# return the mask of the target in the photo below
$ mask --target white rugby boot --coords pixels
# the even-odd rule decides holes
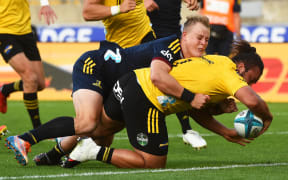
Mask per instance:
[[[207,143],[197,131],[191,130],[187,130],[185,134],[183,134],[183,140],[185,144],[189,144],[194,148],[197,150],[201,150],[199,149],[207,147]]]
[[[86,138],[80,140],[77,145],[70,154],[68,159],[64,162],[63,161],[62,167],[67,168],[71,168],[83,162],[90,160],[96,160],[96,157],[98,153],[100,150],[101,146],[99,146],[91,139],[93,138]]]

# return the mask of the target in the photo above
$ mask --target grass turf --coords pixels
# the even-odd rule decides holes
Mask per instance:
[[[284,103],[271,103],[269,106],[274,116],[274,119],[271,126],[267,132],[245,147],[228,142],[223,138],[201,127],[191,119],[191,124],[194,129],[200,132],[206,140],[208,144],[207,148],[199,151],[192,150],[192,147],[183,144],[181,137],[181,131],[179,123],[175,115],[168,116],[167,121],[169,136],[169,151],[166,169],[155,170],[131,169],[119,169],[114,166],[95,161],[84,163],[72,169],[64,169],[60,167],[52,166],[36,167],[33,161],[33,157],[38,154],[50,150],[55,143],[51,140],[44,141],[32,147],[32,151],[29,155],[29,162],[27,166],[20,166],[13,158],[15,154],[4,146],[4,137],[0,142],[0,180],[5,179],[67,179],[71,180],[83,178],[87,180],[98,178],[105,179],[200,179],[256,179],[278,179],[287,179],[288,171],[287,173],[288,164],[287,151],[288,125],[286,121],[288,114],[287,109],[288,105]],[[9,101],[7,114],[0,115],[0,125],[7,125],[9,132],[8,136],[19,134],[33,128],[22,101]],[[40,113],[42,122],[46,122],[58,116],[74,116],[74,111],[73,106],[71,101],[40,101]],[[124,130],[117,134],[113,143],[112,147],[119,148],[131,148]],[[215,118],[228,127],[233,127],[233,120],[237,113],[221,115]],[[245,109],[244,105],[238,104],[239,110]]]

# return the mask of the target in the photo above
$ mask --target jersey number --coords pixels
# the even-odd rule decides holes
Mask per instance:
[[[116,51],[116,53],[109,49],[109,51],[108,49],[104,55],[105,62],[106,61],[107,61],[111,58],[113,60],[117,63],[120,63],[121,61],[121,56],[119,48],[117,48]]]

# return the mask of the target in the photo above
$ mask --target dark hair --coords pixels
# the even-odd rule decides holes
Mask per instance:
[[[251,46],[248,41],[242,40],[237,40],[233,42],[231,51],[232,57],[233,62],[236,63],[243,62],[245,66],[246,71],[247,71],[251,68],[256,66],[259,67],[261,75],[263,73],[264,65],[262,60],[260,56],[257,54],[256,49],[256,48]]]

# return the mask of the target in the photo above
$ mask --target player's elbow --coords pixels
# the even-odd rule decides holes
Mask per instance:
[[[83,11],[82,14],[83,17],[85,21],[92,21],[92,19],[87,12]]]
[[[151,74],[150,78],[152,83],[157,87],[159,88],[159,85],[160,87],[163,83],[163,81],[160,75],[156,73],[151,73]]]
[[[82,15],[82,16],[85,21],[93,21],[102,20],[100,19],[96,16],[94,16],[96,15],[92,16],[90,11],[87,9],[88,10],[84,9],[83,8]]]
[[[247,100],[245,103],[245,104],[249,109],[253,109],[257,108],[260,104],[261,103],[257,100]]]

